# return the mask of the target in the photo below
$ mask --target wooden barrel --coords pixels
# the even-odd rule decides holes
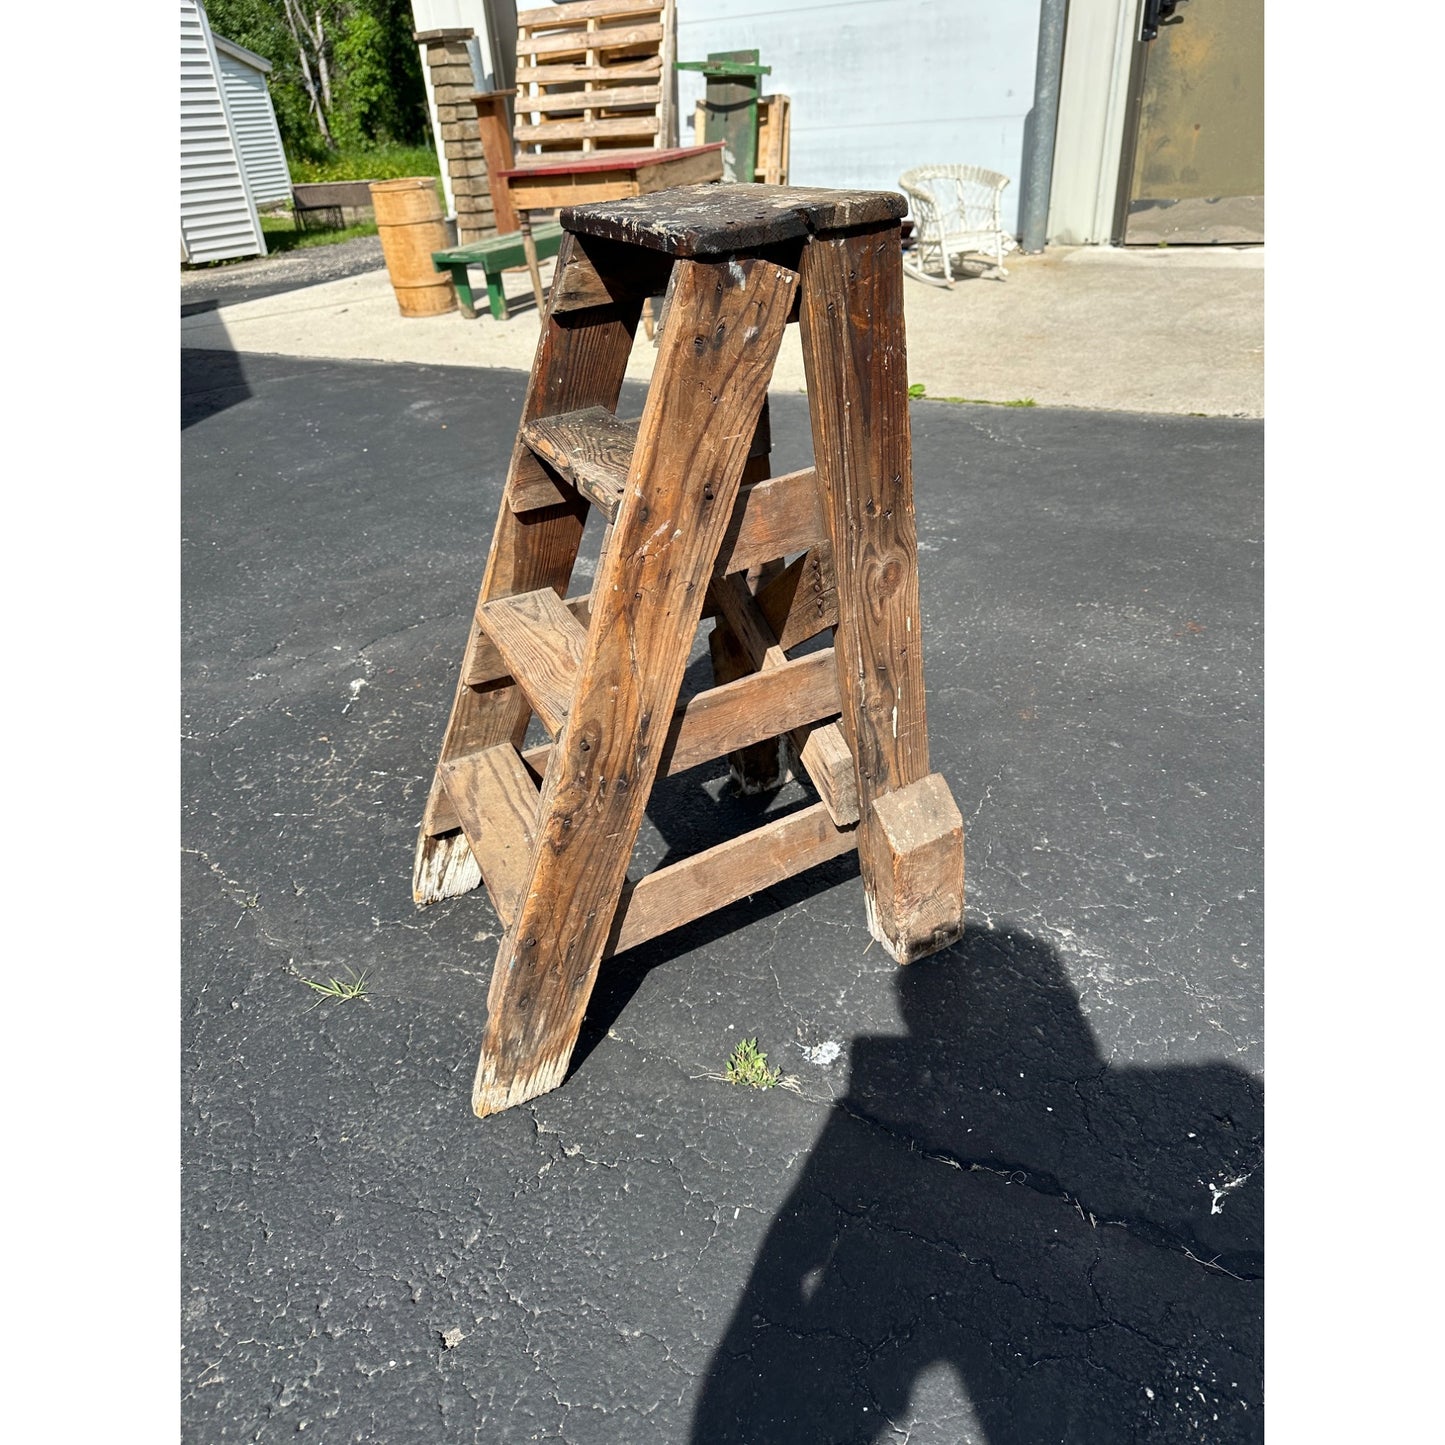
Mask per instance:
[[[389,276],[402,316],[423,317],[443,314],[457,308],[457,297],[449,272],[438,272],[432,264],[431,253],[449,248],[446,224],[434,177],[413,177],[374,182],[370,188],[380,238]]]

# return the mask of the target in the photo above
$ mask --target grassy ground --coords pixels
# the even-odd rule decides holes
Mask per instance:
[[[429,146],[412,147],[397,145],[386,145],[344,153],[339,152],[320,162],[294,161],[289,166],[293,183],[359,180],[378,180],[427,175],[441,176],[437,153]]]
[[[261,216],[268,254],[274,255],[299,249],[330,245],[360,237],[378,234],[375,220],[369,219],[338,229],[313,229],[302,231],[297,229],[293,217],[289,212],[282,214]]]
[[[349,152],[339,152],[320,163],[298,160],[288,162],[292,184],[354,180],[382,180],[413,176],[437,176],[439,198],[445,206],[437,154],[430,146],[385,145]],[[314,222],[308,231],[298,230],[289,206],[260,216],[269,255],[329,245],[378,234],[375,220],[368,218],[342,228],[324,229]],[[235,264],[231,261],[210,262],[211,267]]]

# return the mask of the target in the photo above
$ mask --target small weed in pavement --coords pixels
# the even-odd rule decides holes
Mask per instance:
[[[766,1089],[779,1084],[782,1071],[768,1066],[766,1054],[758,1048],[757,1039],[740,1040],[726,1063],[725,1078],[728,1083]]]
[[[365,970],[358,976],[353,969],[347,969],[351,976],[350,980],[343,980],[332,977],[323,982],[298,976],[299,980],[320,995],[311,1006],[316,1008],[325,998],[342,1001],[366,997]]]
[[[923,383],[914,383],[909,386],[907,394],[910,399],[923,399],[958,404],[991,405],[1012,408],[1032,408],[1036,406],[1035,400],[1031,398],[1014,399],[1000,402],[983,399],[948,396],[949,397],[928,397]]]

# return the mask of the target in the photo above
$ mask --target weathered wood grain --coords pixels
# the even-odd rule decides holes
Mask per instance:
[[[714,572],[719,576],[748,571],[764,563],[808,549],[830,537],[815,470],[811,467],[760,481],[744,489],[722,545]]]
[[[641,143],[658,134],[660,123],[656,116],[630,116],[609,119],[544,121],[536,124],[519,124],[514,127],[514,138],[519,145],[556,140],[569,140],[615,138],[635,138]]]
[[[579,411],[537,419],[525,426],[522,433],[529,446],[602,511],[610,523],[616,520],[637,435],[637,420],[624,420],[601,408],[590,408]]]
[[[839,620],[834,636],[843,703],[840,724],[856,766],[860,819],[860,855],[871,927],[895,958],[912,957],[950,941],[947,929],[899,896],[887,897],[895,877],[877,863],[889,843],[873,802],[930,775],[922,651],[899,226],[891,224],[838,236],[813,236],[802,250],[801,338],[810,402],[815,465],[826,506],[838,587]],[[951,937],[963,932],[961,906]]]
[[[545,316],[522,411],[522,425],[538,416],[598,406],[615,411],[641,308],[641,301],[625,300],[586,312],[585,318]],[[556,506],[529,513],[515,513],[505,502],[499,511],[479,596],[479,605],[497,597],[549,587],[558,592],[566,590],[589,509],[579,496]],[[441,749],[441,761],[508,741],[520,743],[530,715],[530,706],[515,685],[472,687],[465,682],[465,657]],[[430,903],[475,888],[480,878],[462,833],[435,833],[436,818],[451,808],[439,775],[434,777],[419,834],[413,873],[413,893],[417,904]],[[506,488],[542,466],[518,435],[514,444]],[[577,251],[575,238],[564,235],[558,258],[558,272],[564,275]]]
[[[516,17],[517,28],[529,30],[562,24],[574,25],[582,21],[643,15],[652,16],[659,15],[665,8],[665,0],[572,0],[567,4],[518,11]]]
[[[663,37],[662,25],[609,26],[596,30],[575,31],[524,38],[519,35],[516,50],[518,58],[528,56],[583,54],[592,51],[605,51],[660,43]],[[529,78],[525,67],[519,64],[516,69],[519,83]],[[524,109],[524,103],[519,101],[518,110]]]
[[[696,695],[675,718],[660,760],[664,774],[677,773],[766,738],[774,738],[798,726],[836,714],[839,704],[835,662],[830,648],[796,660],[786,660],[775,668],[750,673]]]
[[[473,1098],[473,1109],[483,1117],[556,1086],[565,1073],[609,933],[652,780],[658,771],[673,711],[711,569],[733,508],[746,454],[791,306],[798,275],[773,263],[750,258],[719,265],[688,262],[672,268],[669,326],[664,330],[629,476],[628,491],[593,598],[593,620],[570,714],[547,769],[540,812],[541,838],[521,909],[506,935],[495,966]]]
[[[519,71],[517,78],[521,83],[564,84],[600,82],[633,81],[659,77],[663,69],[661,55],[647,57],[630,58],[623,64],[603,66],[564,62],[531,64]]]
[[[810,779],[833,820],[840,826],[850,826],[860,820],[860,808],[854,760],[839,724],[831,722],[792,730],[787,739],[792,757]]]
[[[866,868],[876,886],[865,894],[870,930],[899,963],[908,963],[948,945],[959,937],[964,908],[964,842],[962,818],[944,778],[936,772],[915,783],[873,799],[871,809],[873,826],[860,829],[860,868],[865,866],[861,850],[867,850]]]
[[[539,796],[537,784],[510,742],[445,761],[440,768],[442,780],[500,920],[506,925],[515,917],[521,888],[525,885],[535,843]]]
[[[550,209],[650,193],[677,185],[720,180],[723,167],[721,143],[713,147],[672,149],[560,150],[504,173],[513,202],[518,208]]]
[[[479,609],[479,621],[501,656],[513,681],[519,686],[549,733],[558,733],[566,719],[578,671],[586,645],[587,633],[554,591],[545,589],[489,601]]]
[[[611,303],[625,296],[650,297],[664,292],[671,267],[671,258],[595,238],[579,238],[577,260],[564,276],[559,274],[554,281],[550,301],[555,314]]]
[[[574,505],[573,488],[569,489],[566,479],[557,477],[543,464],[529,466],[506,491],[506,506],[515,513],[530,513],[558,505]]]
[[[466,685],[479,688],[510,678],[507,664],[478,621],[474,628],[473,646],[468,651],[463,678]],[[591,593],[566,598],[563,604],[584,630],[589,624]]]
[[[821,803],[772,822],[652,873],[624,891],[607,952],[617,954],[852,850],[857,846],[857,829],[836,827]]]
[[[906,201],[899,193],[746,184],[722,187],[721,192],[707,186],[677,186],[666,193],[564,208],[559,219],[566,230],[659,250],[678,257],[721,256],[826,232],[896,221],[906,213]]]
[[[540,114],[642,106],[655,107],[660,104],[662,97],[660,84],[646,85],[614,85],[587,91],[573,91],[540,95],[529,95],[525,100],[525,108],[529,113]]]
[[[675,707],[659,766],[659,776],[671,776],[804,723],[836,713],[839,707],[835,663],[829,648],[786,663],[780,668],[759,672],[745,667],[738,678],[702,692]],[[553,744],[541,744],[522,753],[523,760],[539,777],[544,775],[553,751]]]
[[[782,786],[788,776],[787,762],[779,736],[781,728],[774,728],[763,739],[732,751],[728,758],[731,781],[746,796],[770,792]],[[719,616],[708,640],[714,678],[719,685],[741,679],[754,669],[750,659],[732,631],[725,617]],[[741,492],[729,528],[730,533],[746,510],[744,496],[757,484],[768,479],[771,468],[771,440],[770,407],[765,398],[743,473]],[[751,568],[746,575],[756,581]]]
[[[749,737],[730,750],[728,760],[731,785],[745,795],[771,793],[782,787],[790,775],[790,763],[783,739],[768,719],[769,726],[763,738]],[[716,624],[707,639],[713,676],[717,685],[736,685],[749,679],[769,675],[755,670],[751,660],[724,617],[718,612]]]
[[[830,545],[824,542],[798,557],[775,577],[758,589],[755,598],[760,611],[784,651],[804,643],[837,623],[837,586]]]
[[[835,823],[842,827],[859,821],[860,803],[851,751],[836,724],[793,729],[789,736],[797,762],[806,772]],[[786,658],[740,573],[713,583],[710,591],[752,666],[760,670],[776,667]]]
[[[514,154],[507,103],[515,94],[514,90],[473,93],[472,100],[476,115],[477,129],[487,169],[488,188],[493,203],[495,224],[499,234],[507,235],[517,231],[518,218],[512,205],[505,182],[496,173],[511,164]],[[506,319],[505,301],[502,319]]]

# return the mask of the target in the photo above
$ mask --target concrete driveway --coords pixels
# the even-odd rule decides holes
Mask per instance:
[[[1074,247],[1009,258],[1007,280],[975,274],[947,290],[909,279],[904,289],[911,380],[931,397],[1186,415],[1261,417],[1263,413],[1263,247],[1196,247],[1137,249]],[[208,298],[180,322],[185,347],[336,359],[361,359],[530,370],[540,327],[526,272],[503,278],[516,312],[507,322],[458,315],[402,319],[383,268],[272,295],[265,264],[249,263],[228,292],[213,278],[191,280],[188,294]],[[789,329],[775,374],[774,388],[801,393],[805,379],[796,327]],[[650,375],[656,351],[639,332],[628,375],[643,381]],[[276,259],[275,268],[321,265],[304,252]],[[347,272],[366,255],[359,249],[333,263]],[[544,280],[550,283],[552,261],[543,265]],[[473,272],[474,290],[481,292],[481,274]]]

